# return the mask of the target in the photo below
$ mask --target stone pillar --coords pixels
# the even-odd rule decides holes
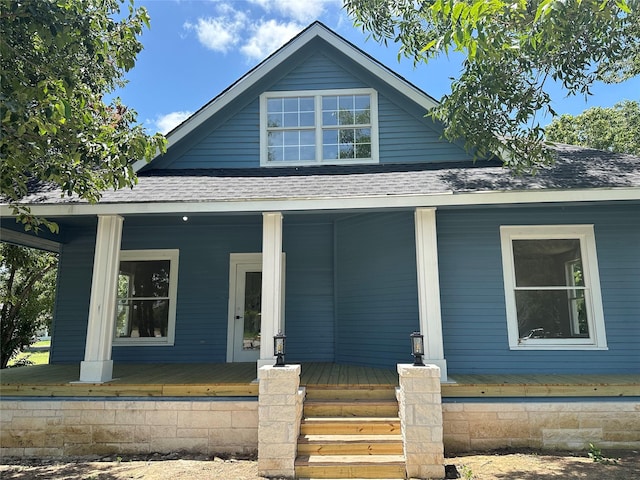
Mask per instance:
[[[265,365],[272,365],[274,356],[273,345],[273,336],[280,331],[284,331],[283,318],[283,302],[284,294],[283,290],[282,227],[283,215],[279,212],[264,212],[263,218],[262,265],[262,294],[261,317],[261,334],[260,357],[257,364],[258,370]]]
[[[258,415],[259,420],[258,431],[258,472],[260,476],[271,478],[295,478],[295,460],[297,453],[297,443],[302,419],[305,390],[299,387],[300,373],[301,369],[300,365],[287,365],[283,367],[263,366],[258,370],[259,386]]]
[[[113,362],[111,358],[112,343],[115,325],[115,317],[120,248],[123,222],[123,217],[116,215],[99,215],[98,220],[88,321],[85,351],[85,357],[80,366],[80,382],[101,383],[112,379]]]
[[[402,430],[404,451],[406,459],[407,478],[432,479],[442,479],[445,475],[444,463],[443,420],[441,400],[440,375],[440,369],[437,365],[415,366],[408,364],[400,364],[396,367],[399,374],[399,386],[397,393]]]
[[[425,339],[425,362],[437,365],[440,369],[442,382],[447,380],[447,368],[444,356],[439,283],[439,276],[436,223],[436,208],[416,208],[415,213],[415,226],[417,273],[418,299],[420,329]]]

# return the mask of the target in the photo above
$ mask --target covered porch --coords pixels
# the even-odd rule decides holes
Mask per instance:
[[[114,379],[103,383],[78,383],[79,365],[75,364],[34,366],[3,370],[0,382],[0,397],[28,396],[33,397],[258,397],[255,362],[241,363],[147,364],[114,364]],[[567,397],[640,397],[640,375],[634,374],[605,375],[601,374],[575,374],[571,375],[547,374],[449,374],[449,381],[441,383],[442,399],[453,398]],[[385,386],[393,389],[399,384],[396,369],[391,369],[320,362],[301,363],[300,385],[309,388],[330,388],[334,387],[364,389]]]

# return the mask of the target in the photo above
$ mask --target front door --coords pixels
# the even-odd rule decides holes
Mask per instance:
[[[227,362],[255,362],[260,358],[262,270],[261,254],[232,254],[230,265],[230,287],[228,349]]]

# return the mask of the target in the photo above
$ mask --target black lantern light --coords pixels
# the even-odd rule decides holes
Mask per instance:
[[[410,335],[411,341],[412,350],[412,354],[414,357],[414,366],[425,366],[421,358],[424,356],[424,339],[423,335],[418,332],[414,332]]]
[[[285,349],[285,342],[286,336],[282,332],[278,332],[274,337],[274,353],[277,357],[274,367],[284,367],[285,365],[284,361]]]

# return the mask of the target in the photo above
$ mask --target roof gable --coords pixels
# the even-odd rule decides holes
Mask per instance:
[[[167,135],[169,149],[174,147],[189,135],[233,102],[249,92],[265,79],[281,69],[286,69],[288,61],[301,50],[319,39],[338,50],[342,54],[360,68],[371,74],[376,79],[394,89],[413,102],[423,108],[425,112],[438,104],[435,100],[417,87],[406,80],[319,22],[315,22],[278,50],[222,92]],[[148,165],[145,161],[141,160],[133,164],[136,172]],[[151,161],[157,162],[160,156]]]

